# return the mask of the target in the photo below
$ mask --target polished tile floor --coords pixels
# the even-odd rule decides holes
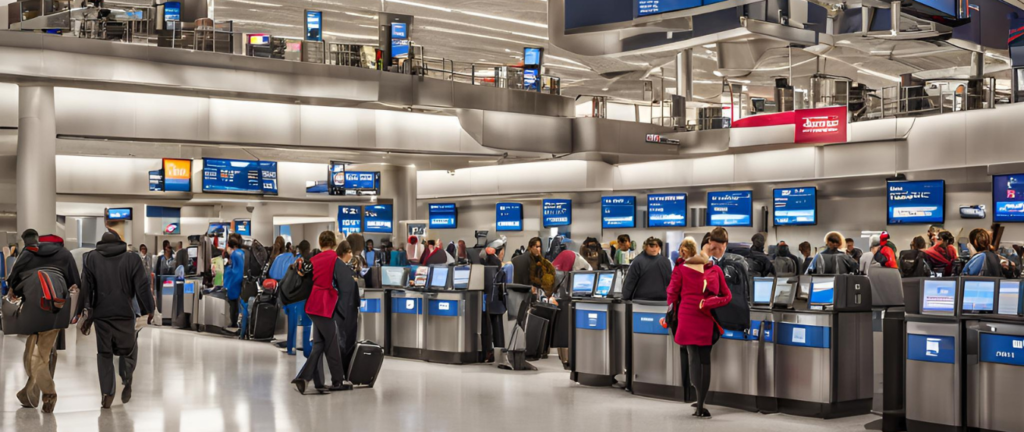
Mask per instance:
[[[582,387],[571,382],[554,357],[537,363],[539,372],[510,372],[483,365],[451,366],[388,358],[375,388],[328,395],[300,396],[289,383],[304,357],[288,357],[271,345],[163,328],[146,328],[140,339],[140,362],[130,404],[121,405],[119,395],[112,410],[101,410],[97,375],[95,341],[90,337],[74,336],[59,357],[56,378],[59,400],[53,416],[20,407],[14,395],[26,379],[21,363],[23,339],[9,336],[0,337],[0,431],[32,432],[37,431],[166,431],[170,432],[235,431],[437,431],[468,432],[519,431],[793,431],[864,431],[864,425],[877,417],[866,416],[827,421],[780,415],[760,415],[712,406],[713,420],[692,419],[690,406],[633,396],[618,389]]]

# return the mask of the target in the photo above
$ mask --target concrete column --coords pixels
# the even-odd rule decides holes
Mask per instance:
[[[272,245],[274,240],[273,219],[274,215],[270,204],[261,202],[254,205],[254,209],[251,215],[251,236],[259,241],[266,246]]]
[[[394,197],[394,225],[397,229],[399,221],[415,220],[417,218],[416,211],[418,179],[417,178],[417,170],[415,166],[395,166],[395,181],[396,185]],[[394,232],[395,238],[404,238],[405,233]]]
[[[41,234],[53,233],[56,229],[56,138],[54,88],[50,86],[19,85],[19,110],[16,183],[17,211],[17,228],[19,233],[29,228],[34,228]]]
[[[687,49],[676,53],[676,94],[685,97],[688,102],[693,101],[693,72],[692,49]]]

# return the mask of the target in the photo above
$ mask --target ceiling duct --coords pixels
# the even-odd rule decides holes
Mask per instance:
[[[724,77],[742,77],[750,74],[764,59],[769,50],[788,47],[788,42],[764,39],[754,39],[745,41],[721,42],[716,44],[718,53],[717,57],[718,67],[717,71]]]

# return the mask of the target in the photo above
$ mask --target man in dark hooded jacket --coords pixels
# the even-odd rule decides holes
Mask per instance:
[[[114,233],[105,233],[95,250],[86,255],[83,265],[82,282],[82,300],[78,313],[86,309],[96,331],[98,368],[103,408],[109,409],[113,401],[116,383],[112,356],[119,355],[119,374],[123,380],[122,403],[128,403],[131,397],[132,379],[138,356],[137,333],[153,316],[154,304],[147,273],[139,255],[127,252],[127,245]]]
[[[753,275],[760,277],[766,277],[775,275],[775,271],[774,266],[771,260],[764,251],[765,239],[764,234],[756,233],[751,239],[752,243],[749,254],[747,258],[750,267],[749,270]]]

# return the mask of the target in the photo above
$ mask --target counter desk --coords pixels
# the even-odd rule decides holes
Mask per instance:
[[[629,306],[619,298],[621,291],[621,273],[617,271],[602,271],[600,272],[572,272],[570,289],[572,298],[570,311],[573,321],[570,342],[570,364],[571,378],[580,384],[594,386],[609,386],[618,382],[628,386],[629,375],[627,353],[629,318]]]

